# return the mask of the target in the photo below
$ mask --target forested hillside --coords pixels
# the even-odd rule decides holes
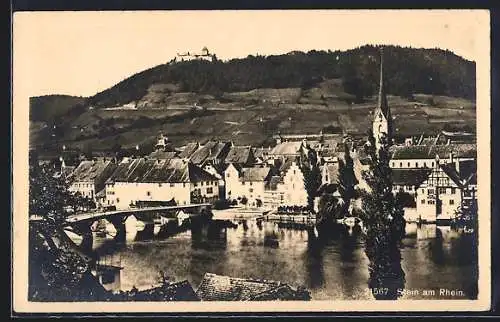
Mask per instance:
[[[107,107],[121,105],[138,100],[147,94],[148,88],[153,84],[176,84],[175,92],[195,92],[212,95],[217,98],[224,92],[241,92],[259,88],[311,88],[326,79],[342,79],[346,92],[355,96],[360,100],[364,97],[374,94],[378,86],[379,58],[378,48],[370,45],[346,51],[324,51],[294,52],[282,55],[262,56],[249,56],[243,59],[233,59],[226,62],[218,60],[214,62],[196,61],[169,63],[143,71],[90,98],[89,103],[97,107]],[[438,49],[418,49],[389,46],[384,48],[385,66],[388,93],[405,97],[415,93],[460,97],[475,100],[475,63],[465,60],[451,52]]]

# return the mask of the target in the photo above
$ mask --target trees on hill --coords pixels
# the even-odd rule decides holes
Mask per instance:
[[[160,83],[175,83],[180,85],[180,91],[208,93],[217,96],[224,92],[246,91],[258,88],[282,88],[299,87],[307,89],[316,86],[325,79],[341,78],[346,92],[355,95],[359,100],[376,92],[378,81],[378,72],[376,59],[378,55],[377,48],[373,46],[364,46],[352,50],[344,51],[322,51],[296,52],[292,54],[264,56],[251,56],[241,59],[234,59],[224,62],[191,61],[160,65],[134,75],[89,99],[90,104],[96,106],[113,106],[137,100],[145,95],[150,85]],[[385,50],[387,61],[391,61],[386,68],[388,90],[390,94],[399,95],[407,97],[413,93],[437,94],[470,98],[475,98],[475,64],[448,51],[387,46]]]

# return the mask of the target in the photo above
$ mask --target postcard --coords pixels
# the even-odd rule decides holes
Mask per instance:
[[[12,259],[14,311],[19,313],[264,312],[487,311],[490,307],[490,27],[488,10],[256,10],[173,11],[102,11],[16,12],[13,17],[13,194]]]

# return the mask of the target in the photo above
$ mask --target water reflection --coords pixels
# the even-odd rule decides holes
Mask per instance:
[[[314,300],[343,299],[375,299],[374,295],[366,291],[368,285],[374,288],[380,287],[382,279],[389,280],[389,288],[424,289],[441,288],[465,290],[466,298],[475,298],[477,294],[477,242],[473,236],[465,235],[445,226],[407,224],[401,249],[389,248],[382,255],[396,260],[387,265],[383,265],[375,259],[371,263],[365,251],[370,242],[359,228],[339,225],[324,231],[318,236],[310,229],[293,229],[281,227],[274,223],[260,220],[231,221],[219,221],[191,226],[187,224],[179,225],[177,221],[168,221],[161,225],[137,222],[131,219],[125,222],[125,238],[122,242],[109,235],[91,234],[91,249],[96,259],[112,256],[121,257],[120,286],[123,290],[129,290],[134,286],[142,290],[156,283],[155,279],[160,269],[175,280],[188,279],[195,289],[206,272],[238,277],[277,280],[296,286],[302,285],[309,289]],[[83,237],[73,232],[70,237],[81,243]],[[424,298],[420,295],[404,294],[402,298]]]

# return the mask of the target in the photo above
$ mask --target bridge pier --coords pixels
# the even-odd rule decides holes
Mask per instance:
[[[125,223],[128,217],[127,215],[125,216],[113,216],[108,218],[109,222],[113,225],[116,230],[116,234],[114,238],[116,242],[125,242],[126,240],[126,228]]]
[[[79,222],[73,227],[75,232],[76,233],[82,236],[82,241],[80,245],[81,248],[86,251],[92,251],[93,245],[93,236],[91,227],[93,223],[93,221],[81,221],[83,222]]]

